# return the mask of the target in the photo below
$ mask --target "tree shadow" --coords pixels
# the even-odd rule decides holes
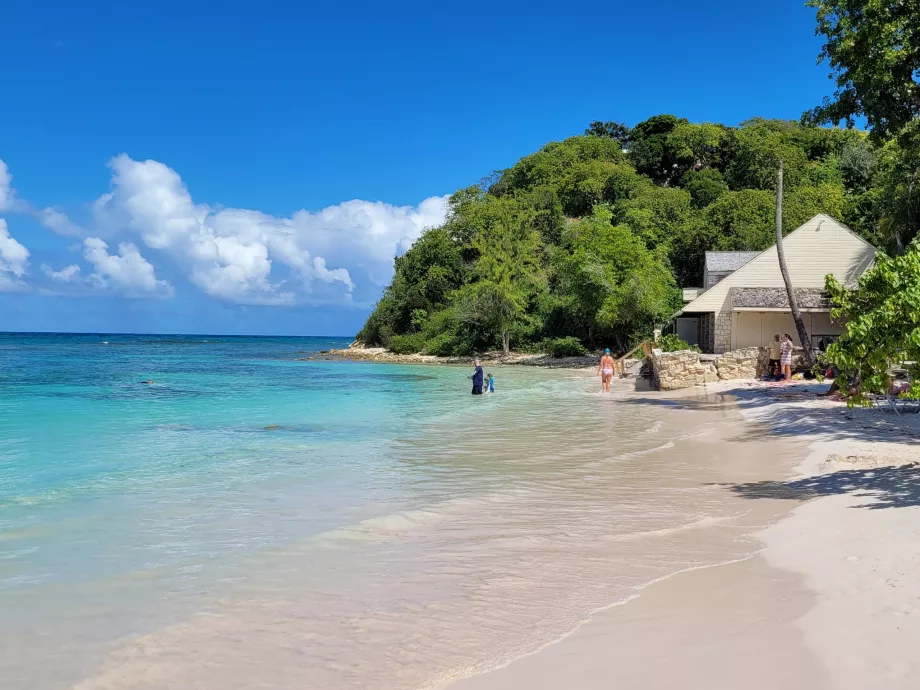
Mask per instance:
[[[761,442],[773,438],[788,438],[806,435],[831,439],[846,439],[877,442],[884,441],[915,445],[920,444],[920,419],[914,414],[897,415],[887,408],[848,408],[842,403],[827,402],[821,405],[795,406],[798,402],[826,400],[821,393],[827,387],[811,384],[806,386],[744,387],[717,392],[702,389],[688,396],[674,397],[637,397],[625,400],[624,404],[677,408],[699,411],[736,411],[754,418],[741,433],[727,439],[733,442]]]
[[[734,410],[753,413],[742,431],[725,439],[730,442],[755,443],[781,438],[813,438],[817,440],[848,440],[897,443],[903,446],[914,446],[920,443],[920,418],[913,414],[898,415],[886,408],[848,408],[842,403],[832,402],[821,395],[827,387],[815,384],[763,387],[739,385],[736,389],[714,392],[702,388],[682,397],[638,397],[626,400],[625,404],[676,407],[691,410]],[[761,481],[733,484],[718,484],[745,498],[754,499],[768,498],[801,501],[823,496],[848,494],[872,499],[858,506],[873,509],[920,506],[920,463],[880,467],[843,469],[811,477],[785,481]],[[796,405],[805,401],[823,401],[818,404]]]
[[[920,465],[912,464],[902,466],[852,470],[843,470],[813,477],[789,481],[762,481],[727,485],[722,484],[741,497],[749,499],[775,499],[805,501],[818,497],[848,494],[870,498],[875,500],[854,507],[877,509],[914,507],[920,505]]]

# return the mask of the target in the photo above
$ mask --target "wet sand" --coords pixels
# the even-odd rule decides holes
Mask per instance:
[[[767,690],[801,688],[819,690],[830,687],[820,659],[804,647],[796,622],[814,603],[814,597],[804,586],[801,578],[787,571],[771,567],[758,555],[738,562],[693,570],[651,585],[632,601],[599,613],[571,635],[533,655],[525,657],[500,670],[454,683],[450,690],[504,690],[509,688],[602,690],[617,689],[670,690],[674,688],[721,690]]]
[[[709,394],[731,393],[749,426],[747,433],[726,441],[740,448],[751,441],[767,448],[790,443],[798,447],[801,460],[792,478],[783,481],[759,480],[726,485],[728,491],[755,501],[775,499],[786,502],[790,511],[753,537],[763,546],[758,554],[740,561],[676,574],[644,589],[633,601],[596,613],[572,634],[500,669],[452,683],[449,690],[488,690],[576,688],[580,690],[681,688],[694,689],[815,689],[854,690],[876,687],[905,689],[920,687],[920,665],[915,654],[920,638],[920,479],[920,419],[872,410],[847,410],[843,405],[814,396],[823,387],[802,385],[771,390],[742,383],[711,386]],[[705,400],[704,392],[684,394],[684,402],[692,407]]]

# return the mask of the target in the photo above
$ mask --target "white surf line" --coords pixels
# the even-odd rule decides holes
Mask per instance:
[[[705,569],[714,568],[745,562],[760,556],[766,549],[762,548],[746,556],[722,562],[687,567],[652,580],[636,588],[634,593],[619,601],[613,602],[590,611],[587,615],[572,628],[555,639],[543,644],[534,650],[520,655],[491,667],[483,669],[471,668],[464,672],[452,673],[418,688],[418,690],[441,690],[454,682],[486,674],[503,669],[520,660],[537,654],[549,647],[565,640],[576,632],[598,614],[629,603],[640,597],[647,588],[676,576]]]

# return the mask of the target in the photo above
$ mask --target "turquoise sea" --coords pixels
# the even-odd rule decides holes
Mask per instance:
[[[497,394],[471,397],[466,367],[385,365],[306,359],[319,350],[347,345],[348,339],[40,334],[0,334],[0,677],[8,690],[152,688],[425,688],[498,665],[567,633],[593,610],[632,596],[641,585],[664,575],[735,554],[725,532],[704,529],[744,515],[699,476],[699,446],[724,415],[629,403],[630,390],[603,397],[595,380],[582,374],[517,367],[495,368]],[[686,549],[688,530],[711,535]]]

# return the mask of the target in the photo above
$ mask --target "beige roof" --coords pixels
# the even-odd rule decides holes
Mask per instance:
[[[819,214],[786,236],[783,243],[790,278],[795,288],[824,288],[826,274],[832,274],[843,283],[852,283],[872,265],[877,250],[843,225],[824,214]],[[779,268],[775,244],[702,294],[698,298],[684,306],[682,312],[720,312],[730,308],[729,296],[731,288],[785,288]]]

